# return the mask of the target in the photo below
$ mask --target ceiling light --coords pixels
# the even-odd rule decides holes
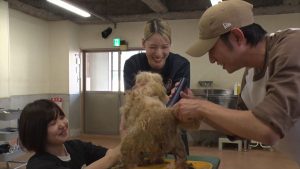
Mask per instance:
[[[91,15],[87,12],[77,7],[75,7],[75,6],[61,0],[47,0],[47,1],[52,3],[63,8],[79,15],[85,17],[90,17]]]
[[[210,0],[210,1],[212,5],[213,6],[223,1],[221,0]]]

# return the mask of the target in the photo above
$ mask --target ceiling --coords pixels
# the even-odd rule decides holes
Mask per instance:
[[[65,0],[88,11],[92,16],[88,18],[84,18],[65,10],[50,3],[45,0],[5,0],[9,3],[9,7],[23,12],[30,15],[49,21],[69,20],[75,23],[82,24],[104,24],[111,23],[116,24],[120,22],[130,22],[145,21],[157,17],[169,20],[184,19],[197,19],[200,17],[204,10],[211,6],[210,1],[208,0]],[[300,13],[300,0],[246,0],[254,5],[254,11],[255,15],[260,15],[265,14],[270,15],[274,14],[295,13]]]

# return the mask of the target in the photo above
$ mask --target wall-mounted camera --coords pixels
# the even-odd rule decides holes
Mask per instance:
[[[106,39],[112,32],[112,28],[110,27],[108,27],[108,28],[101,32],[102,38]]]

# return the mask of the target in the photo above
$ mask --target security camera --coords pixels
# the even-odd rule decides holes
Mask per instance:
[[[106,39],[112,32],[112,28],[110,27],[108,27],[108,28],[103,31],[102,30],[101,36],[102,34],[102,38]]]

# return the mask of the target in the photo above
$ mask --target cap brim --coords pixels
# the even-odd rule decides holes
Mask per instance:
[[[188,54],[194,57],[200,57],[204,55],[206,53],[214,46],[217,41],[219,37],[215,37],[217,38],[208,39],[202,40],[204,39],[200,39],[191,46],[186,52]]]

